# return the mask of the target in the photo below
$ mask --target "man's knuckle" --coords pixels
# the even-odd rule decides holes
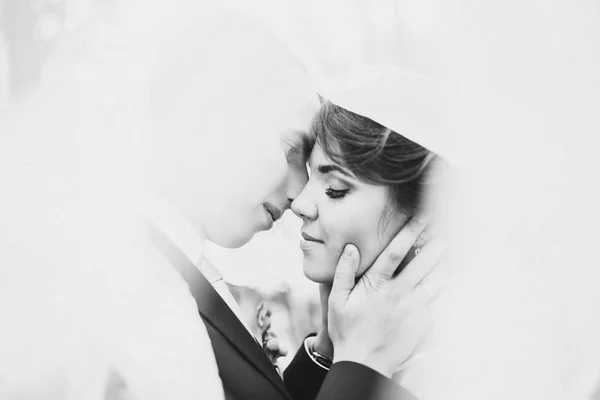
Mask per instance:
[[[379,291],[382,286],[384,282],[384,281],[383,277],[379,274],[370,274],[363,277],[365,285],[375,291]]]
[[[391,263],[398,264],[403,260],[405,255],[401,252],[396,250],[393,250],[388,253],[388,261]]]
[[[384,276],[380,275],[376,278],[375,283],[375,287],[380,290],[381,290],[387,287],[386,284],[390,281]]]

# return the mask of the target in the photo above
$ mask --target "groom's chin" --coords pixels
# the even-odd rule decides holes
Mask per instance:
[[[243,246],[249,242],[254,236],[254,232],[242,233],[238,231],[230,233],[226,232],[220,232],[214,235],[208,235],[209,240],[214,243],[221,247],[232,249],[236,249]]]

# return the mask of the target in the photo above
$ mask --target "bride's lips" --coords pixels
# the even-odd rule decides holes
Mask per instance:
[[[307,241],[319,243],[323,244],[325,242],[321,240],[311,236],[308,234],[304,232],[302,232],[301,235],[305,241]]]
[[[317,246],[324,244],[324,242],[302,231],[301,235],[303,239],[304,240],[300,240],[300,249],[304,252],[305,256],[308,254],[310,254],[313,249]]]

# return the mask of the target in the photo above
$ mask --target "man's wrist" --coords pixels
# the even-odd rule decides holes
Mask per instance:
[[[313,339],[311,344],[314,350],[332,360],[334,355],[334,350],[333,345],[331,341],[328,337],[324,338],[318,333]]]
[[[304,340],[304,345],[306,352],[313,362],[318,365],[325,370],[329,370],[332,364],[331,358],[318,352],[314,347],[315,336],[309,336]]]

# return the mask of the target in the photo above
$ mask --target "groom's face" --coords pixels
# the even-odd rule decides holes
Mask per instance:
[[[241,246],[248,242],[256,232],[269,230],[285,211],[289,209],[292,202],[305,186],[308,179],[306,162],[314,141],[308,134],[310,123],[318,108],[318,98],[315,93],[305,89],[297,87],[284,98],[258,102],[235,113],[236,117],[227,128],[227,135],[220,136],[225,139],[223,156],[215,165],[215,178],[220,182],[218,192],[211,196],[217,201],[208,208],[212,211],[203,217],[206,233],[210,240],[222,246],[233,248]]]
[[[223,247],[236,248],[248,242],[255,233],[269,229],[285,210],[307,182],[305,158],[311,147],[307,132],[319,105],[318,95],[312,90],[304,68],[289,49],[268,29],[240,15],[227,13],[220,18],[195,19],[182,28],[177,27],[175,37],[165,41],[155,76],[155,97],[165,109],[168,117],[161,125],[164,131],[181,138],[174,154],[172,179],[168,182],[180,195],[186,214],[193,225],[204,230],[208,239]],[[166,145],[170,147],[171,136],[164,134]]]

